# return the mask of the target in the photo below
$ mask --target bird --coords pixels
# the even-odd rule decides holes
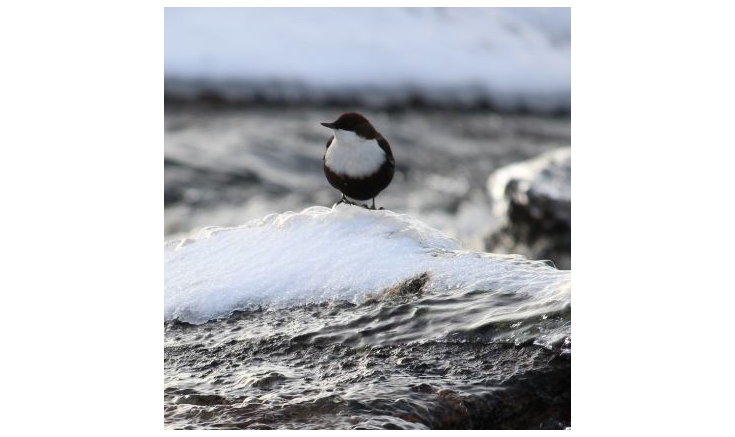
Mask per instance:
[[[331,185],[342,193],[342,197],[335,205],[342,203],[358,205],[348,199],[362,201],[373,200],[371,209],[375,210],[375,197],[391,183],[395,168],[395,161],[389,143],[372,125],[364,116],[356,112],[348,112],[339,116],[336,121],[320,123],[323,126],[333,130],[333,134],[326,143],[326,149],[323,159],[323,167],[326,178]],[[362,206],[368,209],[367,204]]]

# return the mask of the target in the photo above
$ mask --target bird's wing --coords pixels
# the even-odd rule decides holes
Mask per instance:
[[[391,166],[395,166],[395,162],[390,146],[388,142],[382,135],[378,135],[376,139],[379,146],[385,153]]]

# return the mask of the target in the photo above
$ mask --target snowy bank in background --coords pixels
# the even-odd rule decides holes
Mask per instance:
[[[468,290],[486,290],[490,292],[517,293],[524,303],[513,310],[513,317],[525,317],[560,310],[570,305],[571,272],[558,270],[540,262],[529,261],[522,258],[462,251],[458,242],[406,215],[399,215],[389,211],[371,211],[357,207],[341,205],[333,208],[311,207],[299,213],[272,214],[239,227],[203,229],[196,238],[167,242],[164,247],[165,301],[164,318],[197,323],[225,316],[236,310],[260,306],[279,307],[340,299],[356,303],[425,273],[429,275],[423,291]]]
[[[528,109],[542,111],[570,110],[570,41],[571,13],[569,8],[165,8],[165,71],[167,96],[186,99],[206,94],[233,101],[325,102],[346,100],[373,106],[413,103],[464,105],[490,104],[501,109]]]

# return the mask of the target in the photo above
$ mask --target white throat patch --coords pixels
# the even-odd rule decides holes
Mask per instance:
[[[344,176],[359,178],[367,176],[376,172],[385,161],[385,153],[380,147],[375,139],[367,140],[360,137],[353,132],[341,130],[334,130],[335,138],[330,146],[326,151],[325,160],[326,165],[334,172]]]

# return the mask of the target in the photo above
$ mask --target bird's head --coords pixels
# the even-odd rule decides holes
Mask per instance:
[[[339,136],[340,131],[352,132],[364,139],[373,139],[377,137],[377,132],[368,120],[362,115],[356,112],[343,113],[335,122],[324,122],[320,124],[334,131],[336,136]]]

